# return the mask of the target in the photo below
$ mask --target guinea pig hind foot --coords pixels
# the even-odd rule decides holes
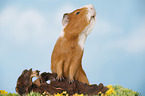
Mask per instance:
[[[56,81],[63,81],[64,79],[64,77],[62,76],[57,76],[56,79]]]
[[[74,83],[74,79],[71,80],[70,78],[68,81],[69,84],[73,84]]]

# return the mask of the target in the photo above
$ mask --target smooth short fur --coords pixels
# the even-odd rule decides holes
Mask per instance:
[[[51,67],[52,73],[57,73],[58,75],[56,79],[61,80],[65,77],[69,78],[69,81],[73,83],[74,79],[84,83],[90,84],[85,73],[82,67],[82,59],[84,48],[84,44],[88,34],[90,33],[94,26],[96,17],[96,12],[93,6],[93,5],[90,4],[85,6],[70,13],[68,13],[64,14],[63,18],[62,23],[64,27],[54,47],[51,58]]]

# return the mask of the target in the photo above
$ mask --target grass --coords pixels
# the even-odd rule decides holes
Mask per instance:
[[[109,95],[106,96],[141,96],[141,94],[139,93],[134,91],[127,88],[123,88],[123,87],[119,85],[114,85],[116,86],[113,86],[115,93],[113,93]]]
[[[100,93],[100,95],[94,95],[97,96],[143,96],[139,93],[134,91],[127,88],[123,88],[123,87],[119,85],[117,85],[113,86],[111,89],[110,87],[108,92],[109,94],[108,95],[104,95]],[[5,94],[0,94],[0,96],[20,96],[16,93],[3,93]],[[43,94],[37,93],[32,92],[27,95],[28,96],[43,96],[41,95]],[[67,93],[63,94],[64,93],[60,94],[55,94],[55,96],[68,96],[68,94]],[[78,94],[73,95],[76,96],[86,96],[88,95]],[[43,95],[44,96],[53,96],[51,95]]]

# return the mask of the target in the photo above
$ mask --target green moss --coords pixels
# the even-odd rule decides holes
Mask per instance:
[[[141,94],[132,90],[131,90],[127,88],[123,88],[123,87],[119,85],[115,85],[114,87],[113,85],[114,91],[117,93],[113,93],[110,95],[107,96],[140,96]]]
[[[20,96],[16,93],[9,93],[7,94],[0,94],[0,96]]]

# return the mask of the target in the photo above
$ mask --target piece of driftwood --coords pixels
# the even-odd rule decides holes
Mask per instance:
[[[76,80],[71,84],[69,84],[67,78],[66,78],[62,81],[56,81],[55,79],[57,76],[57,74],[46,73],[46,72],[43,73],[39,75],[39,71],[38,70],[34,71],[33,72],[31,68],[30,70],[24,70],[20,76],[17,81],[16,92],[21,95],[27,94],[31,92],[31,91],[36,92],[38,92],[42,94],[45,92],[45,94],[50,94],[63,93],[61,92],[65,91],[70,95],[77,93],[80,94],[86,94],[91,95],[98,94],[100,92],[105,94],[105,92],[109,89],[106,87],[102,85],[104,84],[100,83],[99,85],[93,84],[95,85],[90,85],[82,83]],[[32,80],[33,77],[37,77],[37,78],[33,83]],[[50,80],[50,84],[47,83],[48,80]]]

